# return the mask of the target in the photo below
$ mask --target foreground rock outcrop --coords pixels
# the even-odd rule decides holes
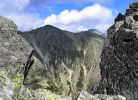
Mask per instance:
[[[22,84],[23,76],[23,69],[24,65],[26,62],[26,58],[29,54],[31,50],[31,48],[27,42],[19,35],[16,33],[18,32],[16,24],[14,24],[14,22],[6,18],[0,16],[0,97],[9,100],[13,98],[11,97],[15,95],[14,91],[15,92],[18,87],[17,85],[21,86],[20,85]]]
[[[138,2],[136,3],[132,3],[130,4],[130,8],[126,10],[126,14],[125,15],[119,14],[115,20],[115,24],[111,26],[108,30],[108,35],[107,37],[108,39],[102,53],[101,64],[100,63],[101,73],[101,80],[98,86],[94,88],[91,87],[92,91],[95,91],[92,93],[97,93],[114,94],[120,94],[126,97],[127,99],[128,100],[138,100]]]

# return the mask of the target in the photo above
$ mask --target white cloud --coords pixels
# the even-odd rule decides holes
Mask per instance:
[[[30,0],[14,0],[15,4],[19,9],[23,9],[26,5],[28,5]]]
[[[44,24],[44,21],[39,18],[38,14],[34,14],[34,13],[32,14],[26,11],[25,12],[25,8],[29,5],[30,1],[31,0],[4,0],[4,1],[0,3],[0,15],[1,15],[10,19],[14,21],[17,25],[19,30],[24,31],[30,30],[41,26]]]
[[[106,32],[107,30],[111,25],[111,23],[107,24],[100,24],[94,27],[94,29],[97,29],[101,31],[102,32]]]
[[[13,14],[15,13],[11,14],[7,16],[6,17],[13,20],[18,26],[18,29],[22,31],[26,31],[37,28],[43,25],[44,23],[44,21],[40,19],[38,15],[36,14],[27,14],[29,13],[21,14]]]
[[[29,5],[30,0],[2,0],[4,1],[0,2],[0,15],[6,15],[10,13],[13,13],[14,11],[14,13],[23,11],[26,6]]]
[[[98,4],[95,4],[89,7],[87,7],[80,11],[76,10],[70,10],[72,11],[66,10],[63,11],[58,15],[53,14],[45,19],[45,25],[48,24],[53,25],[62,29],[77,32],[75,31],[80,31],[89,29],[93,28],[97,28],[102,31],[105,32],[108,27],[111,23],[113,17],[112,14],[112,10],[109,9],[105,7]]]

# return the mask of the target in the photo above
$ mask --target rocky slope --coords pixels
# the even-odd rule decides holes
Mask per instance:
[[[103,37],[97,34],[89,32],[85,32],[84,34],[77,34],[66,31],[61,30],[55,27],[48,25],[46,26],[45,26],[29,32],[20,33],[33,47],[35,50],[33,54],[34,62],[34,63],[28,73],[27,78],[24,83],[31,88],[35,89],[40,88],[44,88],[49,90],[53,92],[54,93],[66,96],[68,95],[72,97],[72,98],[76,98],[82,88],[83,89],[88,90],[88,86],[90,85],[94,85],[99,82],[100,78],[100,73],[99,66],[100,58],[104,41]]]
[[[112,25],[108,30],[108,34],[107,39],[108,37],[107,43],[109,42],[110,43],[105,45],[105,46],[103,50],[102,55],[100,66],[101,72],[101,80],[98,86],[93,88],[92,86],[91,88],[93,92],[93,93],[97,93],[116,94],[120,94],[125,96],[126,98],[127,96],[127,100],[138,100],[138,2],[134,3],[131,3],[129,9],[126,10],[126,14],[125,15],[119,14],[115,20],[115,24]]]

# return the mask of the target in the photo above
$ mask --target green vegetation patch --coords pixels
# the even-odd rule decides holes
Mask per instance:
[[[84,70],[81,66],[80,75],[80,76],[77,83],[76,88],[77,86],[77,91],[79,91],[83,88],[84,84]]]

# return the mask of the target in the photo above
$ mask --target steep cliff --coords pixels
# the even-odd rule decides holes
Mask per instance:
[[[108,31],[107,42],[103,50],[102,55],[100,66],[101,72],[101,80],[98,86],[90,89],[94,92],[92,93],[100,93],[115,94],[119,94],[123,95],[127,97],[127,100],[138,100],[138,2],[134,3],[131,3],[129,9],[126,10],[126,14],[125,15],[119,14],[115,20],[115,24],[112,25],[107,31]]]

